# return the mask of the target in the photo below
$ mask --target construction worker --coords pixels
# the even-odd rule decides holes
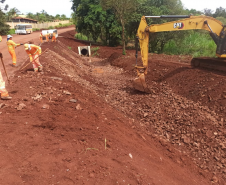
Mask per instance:
[[[12,41],[12,36],[11,35],[7,35],[7,43],[8,49],[13,61],[13,65],[11,66],[16,67],[16,59],[17,61],[16,56],[15,49],[18,45],[19,46],[24,44],[16,44],[16,43]]]
[[[0,42],[2,42],[2,36],[0,34]]]
[[[40,41],[42,44],[43,40],[43,36],[41,32],[40,37]]]
[[[4,81],[0,70],[0,89],[1,99],[5,100],[9,100],[13,98],[9,96],[8,92],[5,88],[5,81]],[[0,53],[0,57],[2,58],[2,53]]]
[[[33,64],[34,71],[37,72],[39,71],[40,73],[43,69],[43,66],[40,64],[39,59],[40,58],[38,58],[41,53],[41,47],[37,46],[33,44],[24,44],[25,49],[30,58],[30,62],[34,63]]]
[[[52,42],[56,42],[56,33],[54,31],[52,34]]]
[[[47,31],[46,38],[46,42],[49,42],[49,33]]]
[[[5,88],[5,81],[4,81],[0,70],[0,89],[1,99],[4,100],[9,100],[13,98],[9,96],[8,92]]]

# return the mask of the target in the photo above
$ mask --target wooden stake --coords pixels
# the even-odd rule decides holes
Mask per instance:
[[[7,73],[3,60],[3,56],[1,52],[0,55],[0,56],[3,67],[8,81],[10,85],[10,83],[9,78]]]

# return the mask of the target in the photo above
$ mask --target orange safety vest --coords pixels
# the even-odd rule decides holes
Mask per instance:
[[[20,44],[17,44],[11,40],[8,40],[7,42],[8,50],[10,51],[11,50],[15,50],[15,47],[20,46]]]
[[[31,50],[26,50],[27,54],[30,55],[34,55],[38,53],[40,56],[41,52],[41,47],[31,44],[30,46]]]

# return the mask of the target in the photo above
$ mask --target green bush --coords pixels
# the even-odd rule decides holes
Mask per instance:
[[[59,28],[66,27],[73,25],[73,23],[67,23],[65,24],[59,23],[59,25],[56,25],[55,28]]]
[[[39,31],[41,29],[37,28],[32,28],[33,31]]]
[[[83,35],[80,33],[76,33],[75,36],[76,39],[83,40],[88,40],[88,37],[84,35]]]
[[[53,26],[49,26],[48,29],[54,29],[54,27]]]
[[[95,55],[99,56],[99,53],[97,52],[99,49],[99,47],[93,47],[95,48],[91,48],[92,54],[93,52],[92,56],[96,56]]]
[[[190,34],[181,40],[175,41],[176,40],[171,40],[167,43],[166,44],[163,50],[163,52],[167,54],[184,55],[191,55],[194,57],[204,57],[202,56],[210,57],[214,57],[216,53],[216,45],[212,38],[211,38],[209,34],[202,32],[192,31]]]
[[[15,34],[15,29],[10,29],[8,33],[10,35]]]

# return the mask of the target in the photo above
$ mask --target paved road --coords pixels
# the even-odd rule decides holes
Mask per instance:
[[[17,62],[18,66],[19,67],[15,68],[11,66],[12,62],[12,59],[8,51],[7,45],[6,44],[7,40],[6,36],[3,36],[3,39],[1,43],[0,41],[0,52],[2,52],[3,56],[3,60],[5,64],[8,75],[11,76],[25,61],[28,57],[27,53],[25,51],[24,46],[20,46],[16,48]],[[33,32],[32,34],[26,35],[12,35],[13,37],[13,41],[16,43],[25,43],[32,40],[36,45],[40,44],[39,38],[40,32]],[[70,28],[66,28],[60,29],[58,30],[58,34],[72,30],[76,29],[73,27],[68,27]],[[0,69],[2,72],[3,76],[6,82],[5,74],[1,63],[0,65]]]

